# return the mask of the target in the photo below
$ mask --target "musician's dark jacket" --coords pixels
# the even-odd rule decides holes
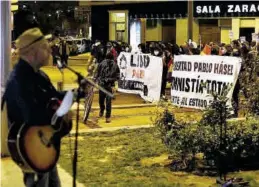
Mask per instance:
[[[29,125],[43,125],[50,124],[51,118],[51,114],[47,107],[48,102],[51,98],[55,97],[62,100],[66,92],[58,92],[51,83],[47,75],[42,71],[35,72],[31,66],[26,62],[24,60],[20,59],[16,65],[11,73],[7,82],[6,89],[3,98],[7,105],[7,114],[8,112],[9,125],[14,123],[18,125],[25,123]]]

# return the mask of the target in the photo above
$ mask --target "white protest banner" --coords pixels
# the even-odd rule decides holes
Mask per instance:
[[[233,39],[233,35],[234,35],[232,30],[230,30],[229,33],[229,38],[232,39]]]
[[[241,44],[244,44],[242,43],[246,42],[246,37],[245,36],[241,36],[240,39]]]
[[[257,34],[256,33],[252,33],[252,41],[256,41],[257,37]]]
[[[256,41],[256,45],[257,44],[259,43],[259,34],[257,33],[252,33],[252,41]]]
[[[227,95],[229,99],[227,104],[231,107],[231,101],[232,95],[238,76],[241,66],[241,58],[236,57],[220,56],[213,55],[209,56],[191,55],[178,55],[174,57],[174,65],[172,73],[172,77],[171,98],[173,104],[175,105],[189,108],[204,109],[209,106],[213,99],[212,93],[216,93],[218,94],[222,93],[223,88],[225,88],[229,85],[233,84],[233,85]]]
[[[139,94],[145,100],[150,102],[154,102],[159,101],[160,97],[161,88],[162,74],[162,58],[153,56],[146,54],[137,54],[121,52],[117,60],[120,71],[120,79],[118,82],[118,91],[126,93]]]

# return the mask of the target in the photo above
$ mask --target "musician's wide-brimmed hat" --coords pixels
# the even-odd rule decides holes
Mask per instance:
[[[48,42],[46,41],[52,37],[52,35],[51,34],[47,35],[43,35],[43,34],[39,28],[31,28],[22,33],[15,42],[16,44],[17,49],[18,49],[20,54],[25,53],[32,49],[33,48],[39,47],[43,42]]]

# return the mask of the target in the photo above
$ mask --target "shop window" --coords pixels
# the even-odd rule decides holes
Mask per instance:
[[[116,26],[116,31],[124,31],[125,29],[125,24],[121,24],[117,23]]]
[[[119,42],[127,42],[127,12],[119,11],[110,11],[110,27],[109,40],[115,40]]]
[[[251,42],[252,40],[252,32],[253,34],[255,32],[255,28],[240,28],[240,37],[245,37],[246,39],[246,41]]]
[[[152,28],[158,27],[157,26],[157,19],[147,19],[146,23],[146,27],[147,29]]]

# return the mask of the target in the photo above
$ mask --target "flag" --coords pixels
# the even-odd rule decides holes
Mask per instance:
[[[203,50],[201,53],[203,53],[203,55],[210,55],[211,54],[211,47],[209,45],[206,44]],[[201,55],[202,55],[202,54]]]

